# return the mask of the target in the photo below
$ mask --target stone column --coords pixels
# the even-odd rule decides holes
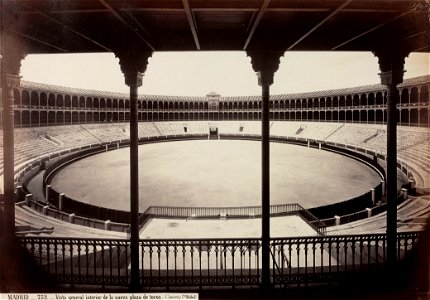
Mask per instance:
[[[386,189],[387,209],[387,261],[389,265],[393,265],[396,261],[397,224],[397,205],[396,201],[397,195],[397,133],[396,106],[399,98],[397,85],[403,82],[404,64],[405,58],[408,54],[394,48],[386,50],[377,51],[373,54],[378,57],[379,67],[381,71],[380,76],[382,84],[386,86],[387,90],[387,101],[386,105],[387,115],[387,155],[386,159],[387,163]]]
[[[251,57],[251,62],[253,69],[257,74],[259,84],[262,88],[262,287],[266,289],[270,287],[270,142],[269,138],[270,134],[269,113],[270,87],[274,79],[274,73],[278,70],[280,59],[284,52],[276,51],[247,51],[247,55]]]
[[[0,187],[0,195],[3,194],[0,198],[0,251],[4,257],[14,257],[16,252],[14,249],[15,245],[15,194],[14,171],[14,89],[20,87],[20,78],[19,74],[21,65],[21,61],[25,56],[23,49],[20,45],[13,43],[3,31],[0,35],[0,102],[2,117],[3,141],[3,187]],[[4,270],[9,267],[6,261],[0,259],[0,282],[4,277]]]
[[[139,210],[139,176],[138,172],[139,168],[138,151],[138,89],[142,84],[142,79],[147,67],[149,57],[152,57],[152,52],[134,51],[116,53],[123,73],[125,77],[125,84],[130,87],[130,217],[130,226],[131,276],[130,287],[131,291],[138,291],[140,286],[139,273],[139,226],[138,222]]]
[[[1,57],[1,94],[3,105],[3,160],[3,167],[4,171],[3,176],[4,179],[3,186],[4,197],[2,205],[2,227],[3,241],[11,241],[14,237],[15,214],[14,197],[15,193],[14,170],[14,90],[20,88],[20,78],[19,74],[21,65],[21,61],[25,56],[24,52],[18,47],[12,47],[12,45],[3,45],[1,50],[2,52]]]

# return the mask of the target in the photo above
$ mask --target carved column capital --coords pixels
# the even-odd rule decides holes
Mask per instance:
[[[4,74],[4,81],[6,85],[9,89],[19,88],[20,86],[20,81],[22,77],[23,76],[8,74]]]
[[[3,54],[0,59],[1,59],[3,64],[3,68],[2,77],[3,87],[18,88],[20,84],[20,76],[19,76],[21,65],[22,60],[24,59],[26,55],[23,51],[13,50],[7,49]]]
[[[381,84],[386,85],[384,86],[396,85],[403,82],[404,67],[405,59],[410,53],[402,51],[379,50],[374,52],[374,54],[378,59],[379,67],[382,73],[379,73],[381,80]]]
[[[119,63],[122,71],[125,77],[125,84],[129,86],[133,86],[140,87],[142,84],[142,79],[147,68],[148,63],[148,59],[151,57],[153,52],[147,51],[138,51],[132,50],[130,51],[118,52],[114,54],[119,58]]]
[[[253,69],[257,74],[258,78],[258,82],[260,86],[273,84],[274,78],[275,73],[278,69],[280,61],[280,57],[285,53],[282,51],[263,51],[251,50],[247,52],[247,56],[251,57],[251,62]]]

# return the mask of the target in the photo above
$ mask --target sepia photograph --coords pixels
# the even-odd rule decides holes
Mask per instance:
[[[0,300],[274,299],[429,299],[430,293],[430,4],[428,0],[43,0],[0,0]]]

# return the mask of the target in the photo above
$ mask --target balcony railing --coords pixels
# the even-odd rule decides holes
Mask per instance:
[[[139,240],[139,250],[140,285],[144,289],[159,287],[164,288],[185,286],[197,288],[216,286],[224,286],[233,287],[238,286],[257,287],[261,285],[261,239],[236,238],[238,239],[199,239]],[[345,276],[352,273],[376,274],[385,271],[387,238],[385,234],[366,234],[360,235],[274,238],[270,240],[271,258],[270,264],[271,274],[271,287],[279,287],[298,286],[317,283],[337,283]],[[130,282],[130,244],[129,240],[111,239],[96,239],[20,237],[19,240],[33,258],[40,265],[60,283],[69,284],[83,284],[105,286],[128,286]],[[397,259],[402,260],[408,257],[416,247],[422,232],[409,232],[397,234]]]
[[[224,216],[230,218],[238,218],[261,217],[262,213],[261,206],[224,207],[173,207],[151,206],[142,214],[140,224],[144,224],[144,220],[149,217],[192,218],[218,218]],[[289,215],[298,215],[305,219],[308,223],[311,226],[320,234],[325,234],[326,230],[326,225],[299,204],[295,203],[288,203],[290,204],[270,205],[270,216]]]

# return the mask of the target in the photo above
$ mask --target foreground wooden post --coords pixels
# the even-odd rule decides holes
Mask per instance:
[[[270,286],[270,124],[269,115],[270,85],[273,84],[274,74],[277,70],[280,62],[280,58],[283,54],[283,52],[275,51],[247,51],[247,55],[251,57],[252,66],[258,77],[258,82],[262,89],[262,253],[262,288],[267,290]]]
[[[140,286],[139,271],[139,226],[138,222],[139,212],[139,171],[138,148],[138,89],[142,84],[142,79],[148,63],[148,59],[153,52],[131,51],[116,53],[120,61],[121,69],[125,77],[125,82],[130,88],[130,234],[131,270],[130,291],[138,291]]]

